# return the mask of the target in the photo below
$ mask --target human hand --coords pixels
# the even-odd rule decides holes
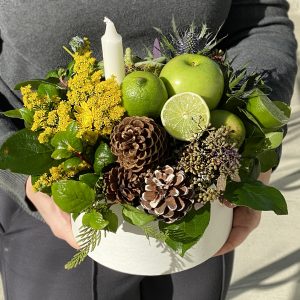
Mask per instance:
[[[32,186],[31,181],[31,177],[29,177],[26,183],[26,192],[27,196],[37,209],[40,213],[43,218],[50,228],[52,232],[56,237],[64,240],[71,246],[76,249],[79,249],[79,246],[76,241],[72,232],[71,222],[71,218],[70,214],[62,211],[55,203],[51,197],[44,193],[40,192],[35,192]]]
[[[233,212],[233,220],[232,229],[229,236],[227,240],[223,246],[215,255],[216,256],[225,254],[233,250],[242,243],[255,228],[259,225],[261,217],[261,212],[254,210],[250,208],[241,206],[237,207],[232,206],[229,202],[227,202],[229,207],[234,207]],[[271,170],[267,171],[269,172],[261,173],[258,179],[262,182],[266,184],[268,183],[271,175]]]

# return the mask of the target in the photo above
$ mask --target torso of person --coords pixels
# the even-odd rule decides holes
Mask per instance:
[[[65,65],[69,59],[68,55],[62,48],[63,44],[67,46],[70,39],[74,36],[86,36],[91,40],[92,48],[96,57],[101,59],[101,38],[105,30],[104,16],[110,18],[123,38],[123,47],[131,47],[138,56],[145,56],[144,46],[151,47],[158,33],[152,27],[158,27],[164,32],[171,30],[171,21],[173,15],[178,26],[185,26],[192,23],[199,24],[205,23],[212,31],[216,31],[227,18],[231,4],[231,0],[169,0],[165,1],[153,0],[143,1],[139,0],[38,0],[0,0],[0,25],[2,44],[0,58],[0,74],[1,80],[11,91],[17,82],[35,78],[43,78],[47,71]]]

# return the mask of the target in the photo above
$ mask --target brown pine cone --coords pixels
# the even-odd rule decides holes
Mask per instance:
[[[111,149],[113,154],[117,156],[117,162],[126,169],[130,169],[134,172],[140,172],[148,168],[152,164],[158,164],[164,157],[167,149],[166,134],[165,130],[156,124],[153,119],[146,117],[136,117],[126,117],[115,127],[111,135]]]
[[[171,223],[183,217],[191,207],[194,201],[193,199],[194,191],[189,187],[184,171],[176,171],[171,166],[165,165],[162,169],[158,169],[153,172],[148,172],[145,179],[146,184],[143,191],[140,203],[145,210],[161,219],[167,223]]]
[[[141,183],[139,177],[139,175],[133,172],[122,167],[114,167],[108,172],[104,174],[104,181],[105,185],[104,189],[107,199],[111,201],[116,201],[122,203],[128,203],[138,207],[139,204],[139,199],[141,195],[141,189],[140,187]]]

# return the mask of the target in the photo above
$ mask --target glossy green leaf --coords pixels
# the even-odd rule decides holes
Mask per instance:
[[[109,145],[102,141],[101,142],[97,149],[96,148],[94,163],[94,170],[96,174],[100,174],[101,173],[103,168],[112,163],[115,161],[115,157],[112,153],[110,148]]]
[[[73,157],[71,158],[70,158],[65,161],[64,160],[63,167],[65,171],[69,170],[76,169],[78,166],[82,161],[79,157]]]
[[[54,149],[48,144],[39,144],[38,137],[39,133],[26,129],[22,129],[14,134],[5,141],[0,150],[0,169],[8,169],[13,172],[26,174],[31,175],[40,175],[48,171],[51,166],[56,165],[56,161],[51,158],[51,155]]]
[[[95,199],[95,191],[86,184],[85,183],[73,180],[64,180],[57,182],[53,183],[51,189],[53,198],[56,204],[64,211],[70,213],[76,213],[80,212],[85,209],[93,203]]]
[[[122,213],[125,220],[130,223],[137,226],[143,226],[155,220],[155,217],[152,215],[148,214],[142,210],[136,208],[130,205],[124,204],[123,207]]]
[[[259,159],[256,157],[252,157],[250,158],[246,157],[242,157],[241,161],[241,165],[239,171],[239,175],[241,178],[248,177],[255,179],[257,179],[261,172],[261,168]]]
[[[99,178],[99,175],[97,175],[93,173],[85,173],[87,174],[83,174],[79,176],[79,180],[82,182],[86,183],[88,185],[92,188],[94,188]]]
[[[117,215],[110,210],[107,210],[102,213],[105,220],[107,220],[109,223],[106,228],[108,230],[115,233],[117,231],[118,227],[118,219]]]
[[[80,153],[83,151],[83,147],[82,142],[76,135],[76,126],[74,121],[71,125],[69,125],[66,131],[63,131],[57,132],[51,140],[51,145],[57,149],[61,149],[69,151],[71,153],[75,151]]]
[[[16,118],[24,120],[25,124],[26,127],[29,128],[32,126],[33,120],[34,112],[28,109],[23,107],[23,108],[11,110],[4,112],[0,113],[7,117],[14,118]]]
[[[104,219],[101,213],[94,210],[90,211],[92,212],[85,213],[82,219],[82,224],[86,226],[90,227],[96,230],[101,230],[105,228],[109,223],[108,221]]]
[[[287,205],[283,196],[276,188],[269,186],[265,185],[259,181],[251,179],[247,179],[243,178],[243,182],[228,182],[226,188],[224,196],[230,202],[240,206],[246,206],[256,210],[263,211],[273,211],[277,214],[282,215],[288,213],[287,209]]]
[[[192,210],[183,218],[173,223],[169,224],[163,222],[159,222],[159,226],[160,230],[167,234],[169,238],[176,242],[180,242],[186,244],[194,241],[202,236],[209,223],[210,217],[210,203],[208,203],[198,210]]]
[[[65,149],[57,149],[55,150],[54,150],[51,156],[53,159],[58,160],[59,160],[71,157],[72,155],[73,154],[69,151]]]
[[[50,99],[54,97],[59,96],[59,92],[57,87],[52,84],[47,83],[43,83],[39,85],[37,91],[40,97],[41,96],[46,96],[50,98]]]
[[[47,73],[45,78],[47,79],[50,78],[58,78],[60,77],[58,73],[58,72],[57,68],[56,70],[51,70],[47,72],[49,73]]]

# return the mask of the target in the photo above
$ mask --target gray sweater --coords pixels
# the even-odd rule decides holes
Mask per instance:
[[[90,37],[95,55],[100,58],[100,39],[105,30],[103,21],[104,15],[112,19],[123,38],[124,47],[129,46],[133,48],[138,55],[143,56],[143,45],[151,46],[156,36],[153,26],[160,27],[165,33],[170,27],[170,22],[173,14],[178,25],[187,25],[194,21],[198,24],[205,22],[211,30],[216,30],[220,25],[224,24],[221,35],[227,37],[222,46],[234,60],[235,67],[247,63],[249,67],[257,71],[262,70],[269,70],[270,74],[268,82],[273,89],[271,98],[290,102],[296,70],[296,44],[293,33],[293,25],[287,16],[288,4],[283,0],[168,0],[164,1],[152,0],[60,0],[0,0],[0,28],[1,32],[0,63],[0,106],[2,111],[21,106],[19,95],[13,88],[18,82],[34,78],[42,78],[47,71],[66,64],[68,56],[62,49],[62,45],[66,45],[70,38],[76,35]],[[29,213],[34,215],[25,202],[24,184],[26,176],[11,173],[7,171],[0,170],[0,187],[22,206]],[[16,129],[19,125],[0,116],[0,143]]]

